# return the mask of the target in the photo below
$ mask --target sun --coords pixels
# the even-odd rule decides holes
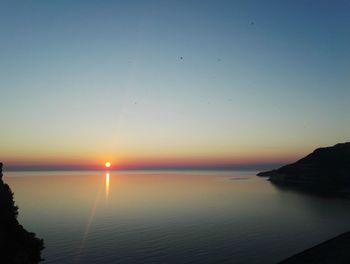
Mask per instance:
[[[108,168],[112,165],[111,164],[108,160],[105,164],[105,167]]]

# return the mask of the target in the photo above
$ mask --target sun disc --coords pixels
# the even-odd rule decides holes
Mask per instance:
[[[106,168],[108,168],[112,165],[111,164],[110,162],[106,162],[105,165]]]

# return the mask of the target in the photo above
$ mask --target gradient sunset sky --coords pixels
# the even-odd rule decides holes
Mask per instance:
[[[109,159],[116,168],[227,166],[231,165],[282,164],[300,158],[317,147],[332,145],[350,140],[350,1],[166,1],[0,1],[0,158],[9,168],[34,166],[45,168],[96,168]]]

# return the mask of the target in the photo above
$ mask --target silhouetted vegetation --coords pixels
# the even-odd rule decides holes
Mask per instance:
[[[22,225],[20,225],[17,219],[18,213],[18,208],[15,204],[13,198],[13,194],[9,186],[2,181],[2,163],[0,163],[0,263],[13,264],[32,264],[37,263],[42,260],[41,257],[41,252],[44,248],[44,241],[35,237],[35,234],[24,229]]]

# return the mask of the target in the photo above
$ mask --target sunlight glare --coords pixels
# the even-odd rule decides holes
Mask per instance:
[[[110,178],[110,174],[108,173],[106,173],[105,178],[106,195],[106,199],[108,199],[109,193]]]

